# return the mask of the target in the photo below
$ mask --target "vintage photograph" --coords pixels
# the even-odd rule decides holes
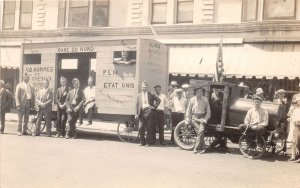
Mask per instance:
[[[0,188],[217,188],[300,188],[300,0],[0,0]]]

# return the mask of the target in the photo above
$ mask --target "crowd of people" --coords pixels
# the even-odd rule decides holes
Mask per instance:
[[[41,120],[44,119],[46,126],[46,135],[51,137],[51,116],[53,100],[57,108],[56,127],[56,133],[55,137],[73,138],[77,138],[76,128],[76,124],[79,119],[79,125],[83,124],[83,114],[87,114],[88,120],[87,126],[92,124],[92,117],[95,105],[95,99],[96,93],[93,78],[88,77],[88,86],[83,90],[80,89],[80,82],[76,77],[72,81],[72,89],[67,86],[67,79],[63,77],[60,78],[60,86],[55,93],[50,89],[48,80],[43,80],[43,88],[36,93],[34,88],[29,82],[29,77],[25,73],[23,81],[17,85],[15,92],[15,97],[5,86],[4,81],[0,80],[0,93],[1,135],[4,131],[5,127],[5,114],[14,99],[18,114],[18,124],[17,133],[19,136],[28,134],[27,129],[31,109],[35,109],[37,113],[37,120],[35,128],[32,132],[32,136],[40,136]],[[174,129],[178,123],[184,120],[186,125],[192,125],[196,131],[197,135],[194,149],[194,153],[205,153],[207,148],[204,139],[204,131],[207,123],[211,116],[210,101],[221,102],[221,92],[214,89],[209,100],[205,95],[205,88],[201,87],[195,88],[191,90],[189,84],[184,84],[180,87],[176,81],[171,81],[170,84],[168,94],[163,94],[161,85],[154,86],[154,92],[149,88],[147,82],[143,81],[141,85],[141,93],[137,94],[136,113],[135,118],[139,120],[140,146],[150,146],[156,144],[156,133],[159,132],[159,145],[165,145],[164,131],[165,127],[170,125],[172,131],[170,143],[174,143]],[[288,132],[287,147],[292,147],[291,161],[300,162],[300,159],[297,160],[300,144],[300,85],[298,85],[299,93],[295,94],[292,99],[290,105],[285,96],[286,91],[281,89],[276,92],[276,98],[275,102],[279,104],[277,127],[280,127]],[[261,88],[257,88],[255,94],[251,94],[248,87],[242,83],[239,86],[245,89],[241,97],[253,99],[253,107],[248,111],[243,124],[239,127],[242,132],[247,127],[259,134],[263,134],[269,122],[268,112],[260,106],[265,99]]]

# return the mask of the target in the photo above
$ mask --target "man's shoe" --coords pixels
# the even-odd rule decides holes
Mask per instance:
[[[65,139],[69,139],[70,138],[68,134],[66,134]]]
[[[64,138],[64,136],[62,135],[59,136],[60,138]]]
[[[294,163],[300,163],[300,159],[296,160],[295,159]]]
[[[204,154],[206,152],[205,148],[204,150],[202,150],[198,153],[200,154]]]
[[[32,136],[35,137],[37,135],[34,133],[32,133]]]
[[[140,142],[139,146],[145,146],[145,144],[141,143]]]
[[[25,132],[22,132],[22,135],[29,135]]]
[[[56,134],[55,137],[56,138],[60,137],[60,134]]]
[[[18,136],[22,136],[22,133],[20,132],[18,132]]]
[[[287,159],[290,161],[296,161],[296,159],[291,157],[292,158]]]
[[[161,142],[160,145],[167,145],[163,142]]]
[[[77,133],[74,133],[73,137],[72,138],[72,139],[76,139],[77,137]]]
[[[193,153],[196,154],[199,152],[197,150],[193,150]]]

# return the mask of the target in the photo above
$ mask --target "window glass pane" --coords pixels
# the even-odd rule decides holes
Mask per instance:
[[[4,1],[4,14],[15,13],[15,8],[16,4],[15,1],[6,1],[8,0]]]
[[[58,10],[58,27],[64,27],[65,25],[65,9],[62,9]]]
[[[153,4],[152,15],[152,23],[166,23],[167,11],[167,4],[165,3],[154,4],[156,3]]]
[[[294,19],[295,17],[295,0],[265,0],[264,7],[264,18],[267,19]]]
[[[62,59],[61,62],[61,69],[77,69],[78,67],[78,59]]]
[[[88,11],[88,7],[81,7],[79,8],[70,8],[69,13],[69,26],[73,27],[82,26],[88,26],[88,15],[89,17]]]
[[[71,0],[70,3],[70,7],[79,7],[88,6],[89,2],[88,0]]]
[[[31,28],[32,18],[32,13],[21,13],[20,26],[22,28]]]
[[[178,10],[177,15],[177,22],[193,22],[193,10],[194,2],[192,1],[188,2],[178,2],[177,9]]]
[[[104,1],[96,1],[94,2],[93,19],[93,26],[107,26],[108,24],[108,1],[106,0],[102,0]]]
[[[24,0],[22,0],[21,3],[21,12],[25,13],[26,12],[32,12],[32,1]]]
[[[243,0],[243,21],[250,21],[257,20],[257,0]]]
[[[64,9],[66,5],[66,2],[63,0],[59,0],[58,9]]]
[[[3,18],[3,29],[12,29],[14,28],[14,24],[15,14],[5,14]]]

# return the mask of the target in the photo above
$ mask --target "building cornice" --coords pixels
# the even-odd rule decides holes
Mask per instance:
[[[0,38],[32,38],[55,37],[57,38],[66,37],[119,37],[123,38],[127,36],[131,38],[134,36],[143,36],[156,35],[155,38],[160,38],[160,36],[169,36],[176,35],[177,38],[192,38],[196,35],[201,38],[201,36],[204,38],[208,36],[224,35],[225,37],[238,36],[250,41],[268,40],[272,36],[274,40],[278,39],[283,40],[287,38],[292,41],[299,40],[296,36],[300,36],[300,20],[294,20],[290,21],[271,21],[251,22],[243,23],[221,24],[210,24],[172,25],[158,25],[133,27],[122,27],[118,28],[104,27],[99,28],[95,27],[85,28],[61,28],[53,30],[28,30],[8,31],[4,30],[0,31]]]

